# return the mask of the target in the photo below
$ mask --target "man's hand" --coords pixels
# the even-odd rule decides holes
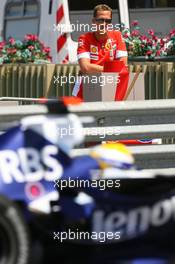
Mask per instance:
[[[96,64],[94,64],[90,63],[90,59],[86,58],[83,58],[79,59],[79,61],[80,69],[81,73],[86,74],[90,74],[94,73],[103,72],[103,68],[104,70],[103,66]],[[125,65],[128,66],[127,64],[128,62],[127,57],[121,57],[119,60],[124,62]]]
[[[95,64],[90,63],[90,59],[86,58],[81,58],[80,60],[79,58],[80,71],[84,74],[89,74],[94,73],[103,72],[103,66]]]

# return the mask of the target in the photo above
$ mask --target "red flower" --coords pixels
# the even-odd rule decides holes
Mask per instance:
[[[175,35],[175,29],[173,29],[170,31],[170,35],[173,36]]]
[[[131,34],[131,36],[135,37],[139,36],[140,33],[139,30],[133,30]]]
[[[124,33],[123,36],[124,38],[128,38],[129,37],[128,33]]]
[[[161,37],[160,42],[161,47],[163,47],[165,42],[164,41]]]
[[[148,39],[147,44],[151,46],[153,45],[153,43],[152,39]]]
[[[42,50],[42,52],[47,53],[48,53],[52,50],[51,49],[50,47],[44,47]]]
[[[15,43],[15,39],[13,38],[9,38],[9,40],[8,40],[11,45],[14,45]]]
[[[152,39],[156,42],[160,39],[156,36],[152,36]]]
[[[156,56],[160,56],[161,54],[161,50],[158,50],[156,54]]]
[[[6,44],[5,41],[1,41],[3,42],[0,42],[0,49],[4,49],[3,48],[5,45]]]
[[[149,29],[148,32],[149,35],[154,36],[155,33],[153,29]]]
[[[135,26],[133,27],[138,26],[138,24],[139,24],[137,20],[134,20],[131,24],[131,26]]]
[[[146,56],[147,54],[148,56],[152,54],[152,51],[150,50],[146,52]]]
[[[36,35],[28,34],[25,36],[25,40],[30,41],[37,41],[38,40],[38,36]]]
[[[31,45],[29,46],[28,47],[29,50],[33,50],[34,48],[35,47]]]
[[[27,34],[29,35],[25,35],[24,39],[27,40],[31,40],[31,35]]]
[[[36,35],[32,35],[33,41],[37,41],[38,40],[38,36]]]
[[[10,54],[15,54],[17,50],[15,49],[17,48],[7,48],[7,53]]]
[[[140,39],[142,41],[147,40],[147,37],[145,36],[141,36]]]
[[[52,61],[52,57],[51,56],[47,56],[47,61],[48,59],[51,63]]]

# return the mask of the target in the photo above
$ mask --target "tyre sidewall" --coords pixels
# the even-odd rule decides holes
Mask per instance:
[[[29,233],[27,227],[27,226],[20,210],[17,205],[13,202],[4,197],[0,196],[0,226],[5,234],[8,243],[5,245],[1,245],[5,247],[6,247],[6,252],[8,252],[8,264],[27,264],[29,260],[29,248],[30,250]],[[6,263],[1,262],[4,264]]]

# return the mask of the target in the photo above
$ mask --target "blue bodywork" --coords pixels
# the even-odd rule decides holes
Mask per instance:
[[[138,181],[122,181],[120,190],[108,190],[102,191],[97,188],[75,188],[73,192],[61,191],[55,185],[55,180],[78,179],[91,180],[91,170],[98,170],[99,166],[96,160],[89,156],[83,156],[75,158],[71,158],[52,143],[31,129],[23,130],[20,125],[9,130],[0,137],[0,193],[11,200],[24,202],[27,206],[35,200],[35,196],[31,197],[26,188],[31,184],[37,185],[42,188],[41,196],[45,196],[54,191],[58,191],[60,195],[58,203],[64,216],[65,223],[78,223],[83,220],[87,220],[91,232],[97,230],[98,232],[111,230],[112,232],[121,231],[121,241],[115,241],[115,252],[111,249],[115,256],[121,258],[127,256],[138,257],[165,257],[174,255],[174,243],[175,225],[174,218],[175,212],[174,208],[175,190],[173,186],[173,179],[166,178],[159,178],[142,183],[138,186]],[[80,192],[86,193],[88,199],[83,202],[77,202],[77,198]],[[168,241],[168,245],[165,241]],[[141,248],[138,250],[134,249]]]

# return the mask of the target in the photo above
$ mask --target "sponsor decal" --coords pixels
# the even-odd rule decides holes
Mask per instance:
[[[97,54],[98,56],[98,47],[93,45],[91,45],[90,48],[90,53],[93,54]]]
[[[100,58],[98,56],[94,55],[91,54],[90,57],[90,59],[94,60],[98,60]]]
[[[36,183],[31,182],[33,183],[28,182],[27,184],[26,182],[25,188],[25,192],[27,197],[31,200],[38,198],[43,195],[45,194],[44,187],[40,182],[34,182]]]
[[[110,50],[112,48],[111,43],[107,42],[105,45],[105,49]]]
[[[101,209],[94,211],[93,217],[92,226],[93,231],[99,232],[102,230],[106,232],[110,232],[121,231],[121,240],[127,240],[144,234],[150,230],[150,228],[157,228],[167,224],[171,221],[174,221],[175,209],[175,195],[170,198],[158,201],[152,205],[146,205],[135,208],[132,208],[126,211],[120,210],[113,211],[107,214],[104,210]]]
[[[152,143],[152,139],[145,139],[143,140],[138,140],[138,142],[148,144],[148,143]]]
[[[22,183],[27,182],[35,182],[43,180],[49,181],[53,181],[60,178],[63,172],[63,168],[61,164],[57,159],[58,153],[59,151],[57,147],[52,145],[49,145],[44,147],[40,150],[31,147],[25,148],[19,148],[16,152],[12,150],[4,150],[0,151],[0,181],[6,184],[10,184],[14,182]]]
[[[105,45],[105,49],[110,50],[114,49],[112,50],[116,49],[116,44],[112,44],[112,43],[116,42],[111,39],[108,39]]]

